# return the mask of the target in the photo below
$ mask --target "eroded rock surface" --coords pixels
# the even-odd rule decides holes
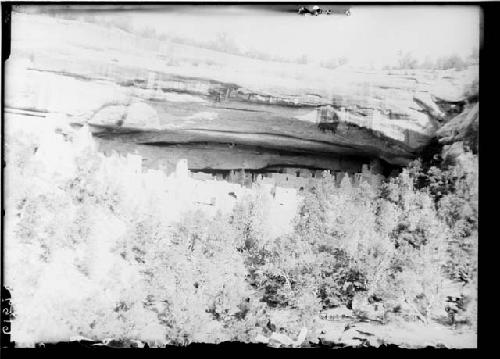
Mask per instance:
[[[441,127],[435,134],[440,137],[440,142],[444,144],[450,144],[455,143],[458,141],[463,141],[475,151],[477,152],[479,128],[479,104],[477,103],[466,109]]]
[[[287,64],[257,60],[169,42],[143,38],[123,31],[77,21],[60,20],[37,15],[13,14],[12,55],[6,65],[6,111],[21,116],[49,117],[63,114],[71,124],[90,124],[104,149],[114,148],[126,151],[139,151],[155,164],[159,158],[192,156],[189,162],[196,169],[221,169],[242,168],[254,170],[277,165],[338,169],[335,164],[346,159],[352,160],[351,172],[360,171],[361,165],[377,157],[389,165],[404,166],[420,152],[438,133],[447,141],[469,136],[470,129],[477,128],[476,113],[478,67],[474,66],[462,71],[363,71],[343,67],[332,70],[307,65]],[[320,129],[321,113],[328,105],[341,123],[334,129]],[[241,157],[240,161],[231,161],[234,157],[220,155],[224,151]],[[470,115],[458,118],[454,116],[470,107]],[[459,135],[450,134],[450,128],[459,128]],[[64,93],[64,101],[60,100],[60,93]]]

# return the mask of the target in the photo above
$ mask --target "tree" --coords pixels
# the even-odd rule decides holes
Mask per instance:
[[[436,62],[436,66],[438,69],[445,70],[451,69],[462,70],[466,68],[467,66],[463,59],[459,56],[455,54],[454,55],[446,56],[439,58]]]
[[[398,64],[400,69],[416,69],[418,64],[418,60],[409,52],[408,52],[404,54],[400,53],[400,57],[398,60]]]
[[[216,34],[216,38],[212,45],[213,48],[219,51],[225,52],[233,54],[239,54],[239,49],[235,41],[225,32],[219,32]]]
[[[307,64],[309,61],[308,56],[305,54],[302,55],[296,60],[298,64]]]

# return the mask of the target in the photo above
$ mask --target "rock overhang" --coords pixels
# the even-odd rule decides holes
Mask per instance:
[[[365,71],[349,69],[328,70],[307,65],[283,64],[246,58],[174,43],[168,45],[176,53],[186,53],[183,63],[161,64],[166,55],[160,41],[148,39],[149,43],[158,42],[157,46],[145,46],[140,37],[104,28],[100,29],[101,39],[90,49],[84,45],[85,38],[71,36],[90,26],[96,31],[95,26],[76,21],[64,24],[65,31],[60,34],[61,41],[35,47],[27,52],[29,36],[13,43],[12,59],[24,64],[6,73],[8,81],[19,74],[27,79],[26,84],[13,86],[13,91],[7,93],[6,106],[18,110],[28,109],[66,114],[70,122],[91,124],[100,140],[129,141],[130,146],[150,146],[165,154],[168,143],[193,147],[197,143],[226,144],[266,152],[280,151],[296,157],[296,153],[308,154],[307,158],[315,156],[379,158],[390,164],[401,166],[418,156],[420,151],[435,137],[437,131],[452,116],[446,110],[448,104],[465,103],[477,89],[478,68],[473,66],[461,71]],[[324,106],[331,106],[343,120],[342,131],[322,131],[318,125],[319,114]],[[37,21],[35,16],[29,32],[55,32],[62,27],[57,20],[52,22]],[[56,102],[56,86],[65,93],[65,103]],[[114,54],[111,59],[97,54],[112,47]],[[195,57],[206,64],[194,66],[192,62]],[[36,88],[36,94],[29,93],[29,88]],[[25,22],[30,15],[22,15]],[[118,37],[121,45],[115,45]]]

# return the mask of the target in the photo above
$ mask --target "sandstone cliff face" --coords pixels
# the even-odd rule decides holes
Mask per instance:
[[[460,139],[479,123],[468,115],[454,117],[477,102],[478,66],[461,71],[364,71],[342,67],[332,70],[306,65],[266,62],[194,47],[144,38],[123,31],[77,21],[61,20],[34,15],[14,14],[13,20],[11,57],[6,65],[6,102],[7,120],[22,120],[22,116],[37,116],[43,118],[58,116],[75,125],[89,123],[104,150],[136,151],[144,155],[153,166],[164,161],[174,164],[180,158],[187,158],[193,169],[260,169],[272,166],[289,166],[356,170],[375,157],[393,165],[405,165],[437,135],[451,142],[458,135],[450,133],[450,128],[459,127]],[[340,121],[334,130],[318,126],[325,107]],[[477,113],[477,106],[470,111]]]
[[[439,137],[439,141],[444,144],[451,144],[459,141],[463,141],[476,153],[478,149],[479,115],[479,104],[475,103],[474,105],[469,106],[462,112],[441,127],[436,131],[436,135]]]

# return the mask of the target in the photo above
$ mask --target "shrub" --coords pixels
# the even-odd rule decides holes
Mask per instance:
[[[302,55],[298,58],[297,58],[296,62],[299,64],[307,64],[309,61],[308,55],[304,54]]]
[[[289,233],[273,239],[268,209],[271,195],[262,188],[256,188],[251,195],[239,199],[231,213],[210,216],[203,211],[179,212],[176,200],[139,170],[133,157],[104,156],[98,152],[88,130],[84,128],[66,141],[62,136],[42,131],[35,136],[11,131],[6,142],[6,263],[6,284],[10,286],[17,317],[13,324],[16,340],[63,340],[76,334],[93,338],[138,339],[161,343],[218,342],[226,340],[254,340],[258,334],[281,330],[293,337],[305,326],[314,340],[319,311],[339,305],[351,307],[356,298],[364,297],[367,302],[382,302],[387,311],[403,311],[409,320],[429,321],[442,314],[446,294],[444,283],[449,280],[464,284],[463,301],[467,320],[474,325],[476,316],[477,250],[477,156],[465,156],[453,166],[416,162],[398,176],[375,188],[363,182],[354,186],[346,175],[339,185],[330,174],[308,185]],[[177,185],[163,176],[165,187]]]
[[[113,251],[128,226],[113,208],[118,206],[122,188],[99,176],[110,163],[98,155],[85,129],[74,137],[73,143],[65,142],[62,137],[52,135],[36,139],[36,153],[29,155],[20,143],[9,143],[9,161],[25,156],[20,166],[10,165],[8,173],[8,183],[17,183],[21,191],[10,188],[7,205],[11,208],[17,208],[17,212],[8,218],[8,231],[6,235],[6,245],[8,252],[9,274],[6,280],[11,284],[13,297],[18,317],[15,323],[17,340],[68,340],[70,336],[84,335],[96,338],[109,335],[149,340],[161,337],[162,329],[152,313],[142,306],[142,300],[146,295],[140,288],[140,275],[137,267],[131,266]],[[137,291],[130,291],[131,282]],[[106,185],[100,186],[103,179]]]
[[[404,53],[406,54],[400,56],[398,60],[398,64],[400,69],[416,69],[418,65],[418,60],[410,53]]]
[[[320,65],[322,67],[330,69],[334,69],[338,67],[346,64],[349,62],[348,58],[344,57],[339,57],[341,58],[330,58],[321,62]]]
[[[457,55],[449,55],[451,56],[442,57],[436,60],[436,67],[437,69],[446,70],[451,69],[462,70],[466,68],[467,66],[466,62],[459,56]]]
[[[467,151],[455,165],[442,164],[438,167],[432,166],[426,169],[421,165],[414,166],[414,176],[419,179],[420,185],[427,185],[428,191],[434,200],[438,218],[445,227],[448,233],[446,248],[447,254],[441,263],[447,278],[460,285],[469,288],[468,293],[462,294],[462,299],[471,303],[466,310],[466,316],[471,324],[475,324],[476,310],[477,271],[478,225],[478,165],[477,156]]]

